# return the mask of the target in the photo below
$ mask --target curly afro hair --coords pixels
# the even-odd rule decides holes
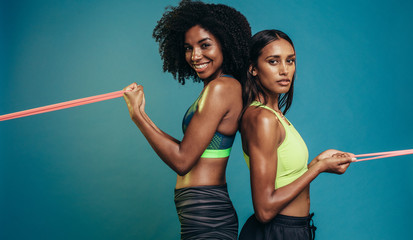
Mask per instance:
[[[251,28],[246,18],[239,12],[233,8],[222,4],[208,4],[198,1],[184,0],[176,7],[169,6],[157,24],[153,31],[153,36],[159,44],[159,50],[163,63],[163,71],[172,73],[173,77],[184,86],[186,79],[191,79],[195,82],[201,82],[201,80],[185,60],[184,38],[187,31],[194,26],[198,25],[213,34],[220,42],[224,60],[222,68],[223,73],[232,75],[243,85],[246,80],[246,73],[248,68],[249,42],[251,38]]]

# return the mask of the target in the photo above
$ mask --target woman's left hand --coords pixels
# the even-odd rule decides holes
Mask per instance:
[[[346,171],[349,166],[352,161],[353,163],[354,154],[341,152],[340,152],[333,154],[331,157],[320,159],[317,164],[321,165],[320,171],[323,172],[333,173],[338,174],[342,174]]]
[[[316,158],[317,161],[323,160],[323,159],[332,157],[336,155],[345,153],[346,152],[343,152],[338,150],[332,149],[328,149],[330,150],[327,150],[319,154]],[[350,153],[347,153],[348,154],[352,157],[354,158],[354,154]]]
[[[320,161],[324,160],[324,159],[332,157],[336,155],[336,154],[340,154],[344,153],[344,152],[337,150],[333,149],[329,149],[321,153],[315,158],[311,162],[308,166],[308,168],[310,168],[315,164]],[[351,153],[347,153],[353,158],[354,158],[354,154]]]
[[[137,84],[137,83],[133,83],[123,89],[125,91],[126,91],[123,95],[124,98],[128,108],[130,115],[133,121],[135,119],[137,115],[139,115],[144,112],[145,104],[145,99],[144,95],[143,86]]]

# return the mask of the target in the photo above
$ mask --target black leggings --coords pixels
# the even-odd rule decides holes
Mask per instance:
[[[309,240],[315,238],[315,232],[316,228],[313,223],[312,218],[314,214],[311,214],[307,217],[296,217],[281,215],[279,214],[269,222],[265,224],[258,221],[254,214],[249,218],[244,225],[241,231],[239,239],[242,240]]]
[[[238,220],[237,215],[228,194],[226,184],[219,186],[207,186],[191,187],[179,189],[175,189],[175,203],[180,223],[181,223],[181,240],[198,239],[221,239],[236,240],[238,233]]]

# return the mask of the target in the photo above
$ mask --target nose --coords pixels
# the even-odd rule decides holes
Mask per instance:
[[[191,59],[194,63],[195,62],[201,59],[202,57],[201,49],[197,48],[194,47],[192,53]]]
[[[286,63],[284,62],[280,65],[279,74],[284,76],[287,75],[288,75],[288,67]]]

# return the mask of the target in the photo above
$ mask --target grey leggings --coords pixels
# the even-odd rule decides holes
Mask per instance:
[[[196,240],[205,239],[237,240],[238,232],[238,220],[237,215],[228,194],[226,183],[225,185],[215,186],[204,186],[183,188],[175,190],[175,203],[180,223],[181,223],[181,240],[198,239]]]

